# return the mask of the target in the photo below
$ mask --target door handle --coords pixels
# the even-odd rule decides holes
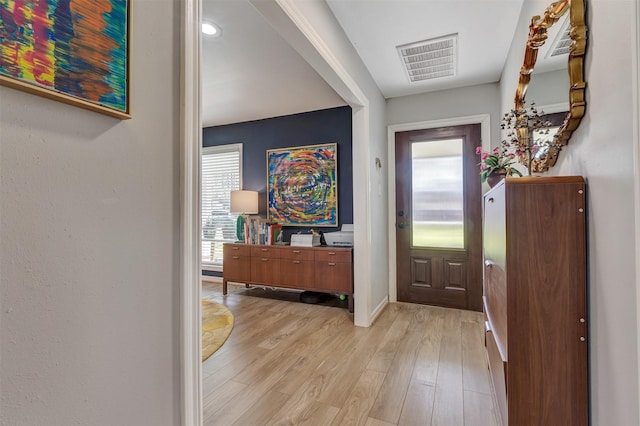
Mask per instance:
[[[397,222],[397,225],[399,229],[403,229],[408,226],[407,224],[409,217],[408,215],[405,215],[405,211],[403,210],[399,210],[397,214],[401,219],[402,217],[402,222]]]

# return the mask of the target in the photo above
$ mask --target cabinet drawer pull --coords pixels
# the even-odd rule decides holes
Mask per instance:
[[[239,247],[232,247],[232,250],[239,250]]]
[[[336,252],[328,252],[328,255],[336,255]]]
[[[292,252],[296,254],[298,254],[302,252],[299,250],[293,250]]]
[[[489,198],[488,201],[490,203],[494,203],[494,198],[492,197],[493,198]]]
[[[261,261],[266,262],[264,261],[269,261],[269,258],[261,258]]]
[[[291,263],[298,264],[302,263],[298,260],[295,260]]]
[[[332,262],[330,262],[329,261],[328,266],[336,266],[336,263]]]
[[[264,248],[262,248],[261,251],[266,252],[270,249]]]
[[[234,255],[233,257],[232,255],[232,258],[237,260],[238,258],[239,260],[239,256]]]

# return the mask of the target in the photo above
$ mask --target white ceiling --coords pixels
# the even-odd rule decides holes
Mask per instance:
[[[297,52],[285,42],[247,0],[203,0],[203,21],[213,23],[221,29],[221,34],[216,37],[202,36],[202,122],[204,127],[259,119],[334,107],[346,104]]]
[[[350,0],[327,0],[329,5],[385,97],[389,98],[498,81],[500,77],[519,17],[522,1],[506,0],[483,1],[479,0],[425,0],[419,1],[395,0],[358,1]],[[409,83],[395,46],[397,46],[458,33],[458,58],[457,75],[414,83]]]
[[[299,54],[284,41],[247,0],[203,0],[203,21],[213,23],[221,29],[221,35],[214,37],[202,36],[202,119],[204,127],[266,118],[335,107],[346,104]]]
[[[383,94],[387,98],[499,81],[524,0],[328,0],[328,4],[349,38]],[[203,37],[202,85],[203,126],[210,126],[258,119],[334,107],[346,104],[315,71],[269,25],[247,0],[203,0],[203,20],[217,25],[222,30],[219,37]],[[458,75],[411,84],[404,72],[395,46],[446,35],[458,33]]]

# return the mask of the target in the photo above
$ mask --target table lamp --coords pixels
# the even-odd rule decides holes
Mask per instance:
[[[230,192],[230,213],[235,213],[239,214],[236,224],[236,235],[238,242],[244,242],[244,230],[246,218],[245,216],[249,214],[258,214],[258,192],[249,190],[237,190]]]

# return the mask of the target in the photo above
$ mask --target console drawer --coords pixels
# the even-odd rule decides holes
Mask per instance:
[[[351,251],[349,250],[341,251],[343,250],[335,250],[329,249],[325,250],[324,249],[320,250],[315,250],[315,260],[323,262],[329,262],[352,263],[352,258]]]
[[[291,249],[281,250],[281,258],[284,259],[296,260],[313,261],[314,259],[314,249],[292,248]]]
[[[251,254],[250,246],[246,245],[233,244],[224,244],[223,249],[223,254],[225,259],[228,255],[245,256],[250,256]]]
[[[301,289],[310,289],[314,288],[314,272],[315,266],[314,261],[290,259],[280,259],[281,283],[284,286]]]
[[[257,283],[268,285],[269,284],[276,286],[280,283],[280,260],[267,257],[260,257],[262,256],[255,257],[251,257],[250,269],[251,281]]]
[[[317,261],[315,263],[315,284],[316,288],[321,288],[326,289],[329,291],[338,293],[341,292],[350,293],[353,291],[352,268],[351,263],[327,261],[323,262]]]
[[[261,246],[254,246],[250,247],[251,251],[251,257],[269,258],[276,259],[280,257],[280,251],[277,247],[269,246],[259,245]]]
[[[238,255],[234,253],[228,254],[225,251],[224,260],[224,279],[239,282],[246,282],[251,280],[251,258],[247,256]]]

